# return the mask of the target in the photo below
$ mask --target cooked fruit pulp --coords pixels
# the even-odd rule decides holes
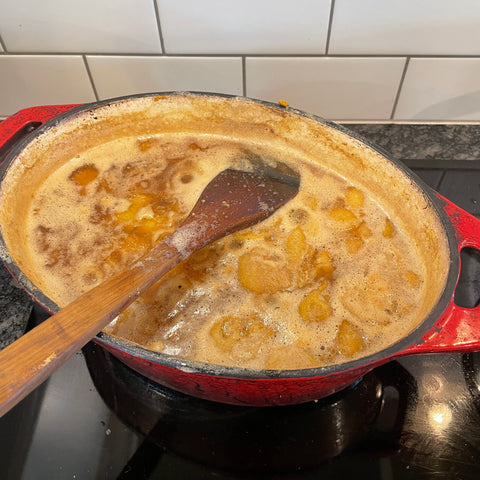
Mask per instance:
[[[252,228],[227,237],[196,253],[154,286],[106,328],[106,332],[161,352],[203,362],[260,369],[297,369],[343,362],[380,350],[410,332],[418,321],[418,308],[424,295],[425,270],[417,257],[415,244],[392,217],[363,189],[294,151],[272,145],[245,143],[239,140],[210,135],[167,134],[158,136],[122,138],[83,152],[60,168],[44,182],[33,199],[27,223],[31,261],[48,281],[47,294],[60,305],[64,305],[133,261],[174,230],[189,211],[203,188],[218,172],[231,166],[245,168],[249,158],[259,156],[267,162],[281,161],[289,164],[301,174],[301,189],[298,196],[268,219]]]

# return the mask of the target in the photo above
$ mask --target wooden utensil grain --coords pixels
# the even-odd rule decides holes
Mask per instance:
[[[259,168],[257,164],[252,172],[229,169],[222,172],[207,185],[191,212],[176,231],[157,245],[127,269],[116,274],[83,295],[0,352],[0,417],[38,386],[139,296],[183,260],[206,245],[224,236],[257,223],[266,218],[296,195],[298,191],[300,180],[296,174],[287,167],[273,168],[266,166]]]

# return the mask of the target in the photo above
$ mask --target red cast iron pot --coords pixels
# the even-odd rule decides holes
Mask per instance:
[[[365,374],[378,366],[407,355],[427,353],[460,352],[480,350],[480,306],[469,309],[454,304],[454,294],[460,271],[460,251],[466,247],[480,248],[480,221],[440,195],[422,182],[416,175],[369,142],[333,123],[314,117],[318,121],[344,132],[379,152],[413,180],[430,200],[442,223],[449,243],[450,269],[443,294],[426,319],[412,332],[393,345],[377,353],[351,362],[330,366],[297,370],[275,371],[258,371],[192,362],[151,351],[101,332],[93,340],[136,371],[165,386],[198,397],[223,403],[254,406],[285,405],[306,402],[333,394],[353,383]],[[2,179],[8,169],[9,157],[8,152],[22,136],[36,134],[36,129],[46,122],[48,126],[76,111],[94,106],[94,104],[84,106],[72,105],[44,106],[25,109],[8,118],[0,124],[0,151],[5,157],[2,167]],[[60,308],[34,286],[22,273],[11,258],[4,258],[4,263],[11,273],[39,304],[52,314]]]

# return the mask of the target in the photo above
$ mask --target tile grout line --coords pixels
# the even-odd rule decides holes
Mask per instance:
[[[157,27],[159,36],[160,44],[162,55],[165,55],[165,48],[162,30],[161,25],[159,10],[156,0],[152,0],[153,3],[156,20]]]
[[[246,56],[242,56],[242,95],[245,96],[247,95],[247,82],[246,63]]]
[[[0,52],[2,54],[8,54],[8,52],[1,36],[0,34],[0,45],[3,50],[3,52]]]
[[[82,55],[82,57],[87,73],[91,85],[96,99],[98,101],[100,100],[95,84],[93,78],[87,59],[87,55]]]
[[[331,34],[333,19],[335,4],[335,0],[331,0],[330,13],[328,26],[327,31],[327,35],[325,49],[325,55],[328,55],[329,53],[330,44]]]
[[[390,120],[393,120],[395,115],[398,103],[402,89],[411,57],[407,56],[402,74],[400,80],[395,99],[392,107],[392,111],[390,116]]]
[[[242,57],[263,58],[361,58],[376,59],[389,58],[450,59],[480,59],[480,55],[425,55],[417,54],[413,55],[407,54],[329,54],[320,54],[316,53],[312,54],[298,53],[232,53],[228,54],[220,53],[152,53],[126,52],[122,53],[114,52],[82,52],[78,51],[66,52],[46,52],[38,51],[16,52],[6,52],[7,56],[75,56],[81,56],[85,55],[90,56],[111,56],[116,57],[120,56],[151,57],[198,57],[213,58],[217,57],[236,58]],[[163,42],[163,37],[160,41]]]

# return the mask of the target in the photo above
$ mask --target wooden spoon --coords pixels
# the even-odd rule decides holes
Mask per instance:
[[[8,346],[0,352],[0,417],[38,386],[139,296],[183,260],[206,245],[233,232],[252,225],[266,218],[297,194],[300,181],[298,175],[282,164],[282,168],[255,168],[253,172],[228,169],[222,172],[207,185],[193,209],[177,230],[152,249],[127,269],[116,274],[86,293]]]

